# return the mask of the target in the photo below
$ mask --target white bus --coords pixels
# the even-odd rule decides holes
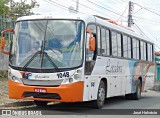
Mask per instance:
[[[124,95],[128,98],[138,100],[141,96],[141,92],[152,87],[154,83],[155,64],[154,61],[154,45],[145,38],[136,34],[135,32],[128,29],[112,23],[105,19],[97,16],[77,15],[67,15],[65,16],[26,16],[18,18],[16,22],[14,31],[13,38],[9,52],[5,51],[5,37],[3,36],[4,32],[11,32],[14,30],[6,30],[2,32],[1,47],[1,52],[9,55],[8,85],[9,89],[9,98],[15,99],[34,100],[37,106],[42,106],[47,105],[48,102],[77,102],[90,101],[94,108],[102,108],[106,99],[107,98],[115,96]]]

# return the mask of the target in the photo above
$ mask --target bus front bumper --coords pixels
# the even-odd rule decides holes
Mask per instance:
[[[9,98],[16,99],[36,100],[42,101],[59,102],[79,102],[83,101],[83,94],[84,82],[77,82],[69,84],[64,84],[57,87],[48,87],[36,86],[32,86],[24,85],[23,83],[19,83],[8,80],[8,86]],[[40,92],[35,92],[35,89],[45,89],[46,91],[42,93]]]

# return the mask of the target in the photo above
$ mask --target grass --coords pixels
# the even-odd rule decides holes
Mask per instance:
[[[0,71],[0,78],[6,78],[8,76],[8,72],[6,71]]]

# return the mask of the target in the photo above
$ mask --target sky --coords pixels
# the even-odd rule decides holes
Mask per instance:
[[[160,0],[130,0],[134,3],[133,18],[134,25],[132,25],[132,29],[137,33],[146,36],[150,41],[155,43],[155,47],[156,51],[160,51],[160,4]],[[83,14],[93,15],[97,15],[112,19],[125,26],[127,26],[128,8],[129,0],[79,0],[79,12]],[[38,8],[34,8],[33,11],[34,13],[39,14],[45,15],[62,14],[66,15],[67,14],[74,14],[73,12],[69,12],[69,7],[72,7],[72,9],[76,9],[76,1],[78,0],[36,0],[40,6]],[[19,0],[13,0],[16,1],[21,1]],[[27,0],[28,2],[31,0]],[[144,9],[147,8],[148,10]]]

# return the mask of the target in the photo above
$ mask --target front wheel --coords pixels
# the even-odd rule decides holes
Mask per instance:
[[[40,101],[34,100],[34,103],[38,106],[47,106],[47,103],[49,102],[45,101]]]
[[[97,95],[97,100],[91,102],[92,106],[95,108],[99,109],[103,107],[105,102],[106,93],[106,89],[104,81],[100,81],[100,82]]]

